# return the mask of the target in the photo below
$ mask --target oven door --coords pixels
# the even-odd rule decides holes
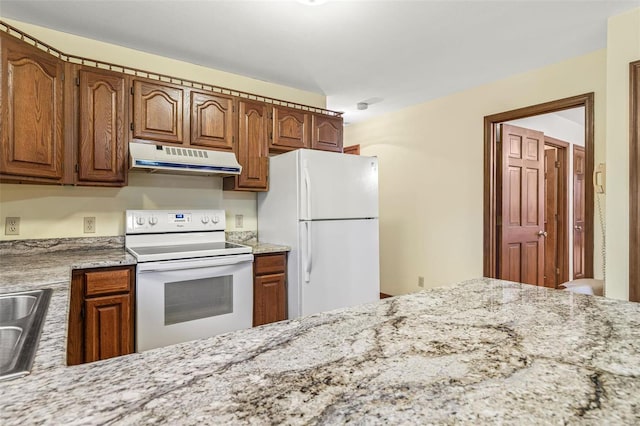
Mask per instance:
[[[243,254],[205,258],[141,263],[137,264],[136,303],[136,348],[138,352],[191,340],[208,337],[231,331],[252,327],[253,299],[253,254]]]

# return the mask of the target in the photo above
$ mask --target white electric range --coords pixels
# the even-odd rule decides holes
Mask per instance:
[[[136,348],[138,352],[190,340],[207,337],[252,326],[253,300],[253,255],[250,247],[225,241],[225,212],[221,210],[126,210],[125,248],[137,259],[136,276]]]

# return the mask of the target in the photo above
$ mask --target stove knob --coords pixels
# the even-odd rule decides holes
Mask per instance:
[[[203,224],[207,224],[209,222],[210,218],[207,216],[203,216],[201,219],[201,220]]]
[[[145,218],[141,216],[136,218],[136,223],[141,226],[144,225],[145,221]]]
[[[219,218],[218,216],[214,216],[212,219],[212,223],[217,224],[219,222]]]
[[[157,224],[158,222],[158,218],[154,216],[151,216],[149,219],[149,224],[152,225],[152,226]]]

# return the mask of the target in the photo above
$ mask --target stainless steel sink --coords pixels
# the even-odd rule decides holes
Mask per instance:
[[[40,335],[52,293],[52,289],[39,289],[41,290],[28,291],[16,293],[0,294],[0,380],[6,380],[22,376],[29,373],[32,365]]]
[[[38,297],[31,295],[18,295],[14,296],[8,295],[0,295],[0,324],[10,321],[19,319],[31,314],[36,301]]]

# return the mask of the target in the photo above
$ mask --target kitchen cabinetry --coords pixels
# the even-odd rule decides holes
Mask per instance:
[[[190,116],[191,120],[191,135],[190,144],[201,147],[214,149],[233,150],[234,132],[234,122],[233,118],[234,106],[234,101],[232,97],[224,96],[192,91],[190,96],[191,100]]]
[[[224,190],[268,191],[268,142],[267,135],[269,122],[267,105],[261,102],[239,99],[237,103],[238,107],[238,134],[236,150],[237,158],[242,167],[242,173],[238,176],[224,178]]]
[[[135,79],[133,83],[133,125],[132,134],[133,138],[178,144],[184,144],[188,134],[188,114],[185,115],[185,101],[188,96],[188,88],[173,84]]]
[[[76,82],[79,87],[79,130],[77,160],[77,177],[78,183],[101,183],[121,186],[126,183],[128,158],[128,152],[126,140],[127,107],[126,84],[125,75],[97,69],[83,68],[79,72]]]
[[[343,117],[326,116],[317,114],[313,114],[312,119],[312,132],[311,145],[312,149],[338,152],[342,152],[343,148]]]
[[[254,258],[254,296],[253,325],[257,326],[287,319],[286,308],[287,299],[286,296],[286,253],[276,253],[274,254],[257,254]]]
[[[276,152],[290,151],[296,149],[310,147],[311,127],[311,117],[310,113],[304,111],[278,106],[273,106],[271,115],[272,121],[272,130],[269,142],[269,150]]]
[[[134,353],[134,284],[135,270],[133,266],[100,268],[73,271],[72,275],[67,354],[67,365],[73,365]]]
[[[1,100],[0,170],[3,180],[21,180],[60,183],[63,176],[64,143],[63,136],[63,94],[64,62],[38,49],[5,34],[0,34],[1,78],[0,96]]]

